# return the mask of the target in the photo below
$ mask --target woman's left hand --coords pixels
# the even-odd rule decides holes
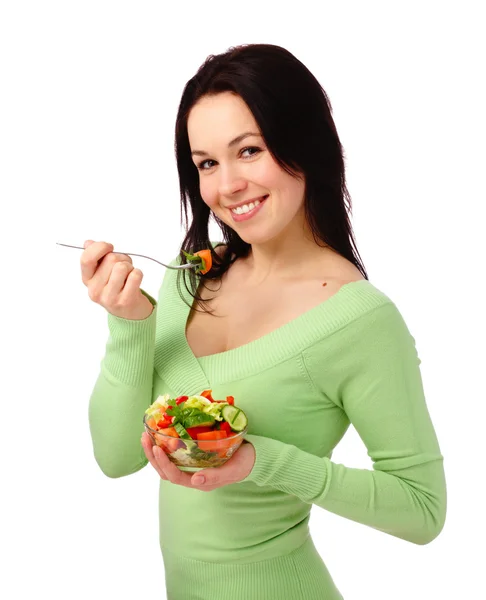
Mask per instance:
[[[157,446],[153,446],[149,435],[144,431],[141,441],[147,458],[161,478],[176,484],[203,491],[210,491],[223,486],[241,481],[249,475],[255,463],[255,450],[252,444],[244,441],[230,459],[222,467],[204,469],[195,473],[190,473],[182,471],[173,463],[169,459],[163,450]],[[204,477],[204,482],[199,481],[198,477]]]

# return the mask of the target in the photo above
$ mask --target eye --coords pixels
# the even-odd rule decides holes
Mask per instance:
[[[256,147],[247,147],[241,150],[241,154],[250,150],[256,150],[256,153],[260,152],[260,149]],[[255,155],[256,154],[253,154],[248,157],[248,158]]]
[[[261,149],[257,147],[245,147],[240,151],[240,155],[251,150],[255,151],[257,151],[246,157],[243,158],[247,159],[250,158],[261,152]],[[211,166],[207,167],[207,168],[203,166],[207,163],[212,163],[216,162],[210,159],[206,159],[198,164],[197,167],[200,171],[208,170],[212,167]]]
[[[204,168],[203,164],[204,165],[209,162],[215,162],[211,160],[205,160],[201,162],[196,166],[200,170],[209,170],[205,168]],[[210,166],[209,168],[211,168]]]

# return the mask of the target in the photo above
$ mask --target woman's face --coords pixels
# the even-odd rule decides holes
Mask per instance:
[[[291,228],[302,227],[305,184],[303,179],[296,179],[283,170],[275,161],[265,145],[258,126],[251,112],[242,98],[228,91],[211,97],[206,95],[191,109],[188,119],[188,133],[193,162],[198,167],[201,197],[219,219],[235,230],[244,241],[250,244],[260,244],[280,236],[285,239]],[[237,220],[239,215],[233,215],[230,207],[257,199],[262,200],[266,198],[247,220]],[[247,133],[253,134],[231,144],[233,140]]]

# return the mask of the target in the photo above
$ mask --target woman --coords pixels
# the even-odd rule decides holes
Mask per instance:
[[[394,303],[371,283],[355,248],[349,217],[350,203],[345,181],[343,153],[325,93],[308,69],[283,47],[260,44],[233,48],[221,55],[209,57],[184,89],[176,124],[176,153],[187,234],[174,264],[185,261],[183,252],[211,248],[214,265],[206,275],[167,270],[156,301],[140,288],[142,274],[127,255],[116,255],[111,244],[88,241],[82,259],[83,280],[93,300],[107,308],[110,338],[90,403],[90,426],[96,460],[105,474],[117,478],[135,472],[150,462],[160,477],[160,540],[169,600],[259,600],[337,599],[343,598],[310,538],[308,525],[312,504],[418,545],[432,542],[445,525],[446,489],[442,456],[425,401],[415,342]],[[194,474],[181,471],[153,448],[142,427],[143,411],[160,395],[192,395],[211,388],[214,399],[232,395],[249,418],[249,431],[244,443],[226,465]],[[331,461],[332,452],[352,422],[367,447],[374,470],[350,468]],[[208,239],[208,223],[211,216],[221,228],[225,242],[218,244]],[[187,200],[194,216],[187,230]]]

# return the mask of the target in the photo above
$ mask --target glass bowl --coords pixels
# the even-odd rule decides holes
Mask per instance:
[[[198,471],[202,469],[222,466],[237,450],[243,441],[244,437],[247,432],[247,427],[242,431],[223,439],[215,440],[201,440],[193,439],[189,440],[164,434],[151,428],[146,421],[148,415],[144,415],[143,421],[145,429],[152,441],[152,445],[157,445],[165,452],[171,462],[183,471],[194,472]]]

